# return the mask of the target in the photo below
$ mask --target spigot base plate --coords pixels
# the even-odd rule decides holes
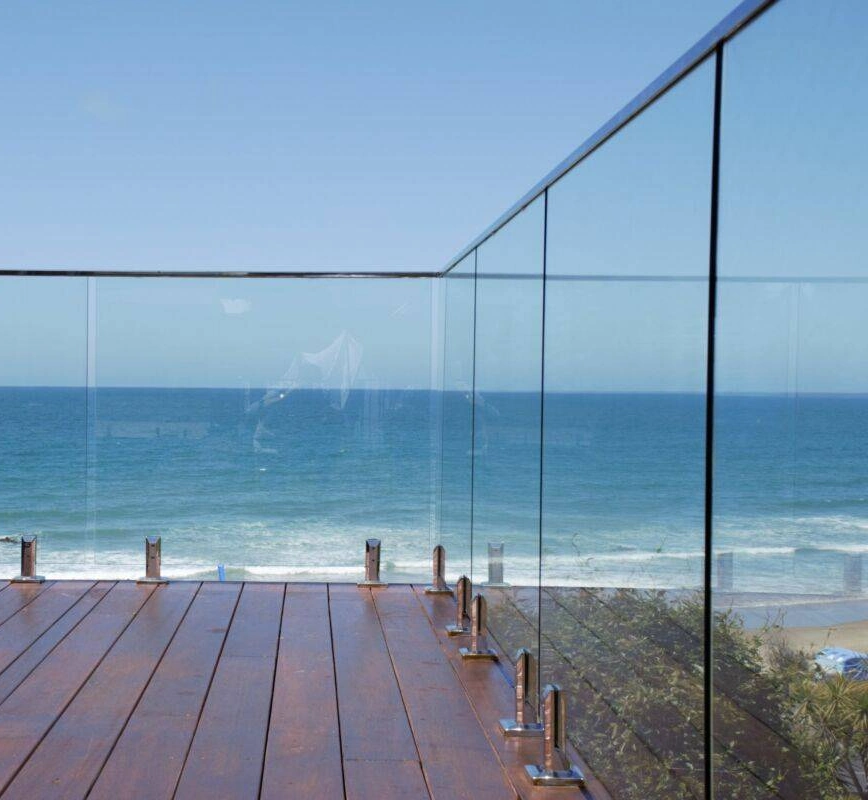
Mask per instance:
[[[166,584],[169,582],[167,578],[159,577],[158,578],[145,576],[137,579],[136,584]]]
[[[502,732],[505,737],[540,737],[543,735],[544,727],[541,723],[519,723],[514,719],[500,719],[499,723]]]
[[[11,583],[41,583],[45,581],[44,576],[24,576],[20,575],[11,579]]]
[[[438,587],[431,585],[425,587],[424,592],[430,595],[452,595],[453,591],[448,587]]]
[[[465,659],[482,660],[498,660],[498,654],[492,649],[488,648],[480,650],[472,650],[466,647],[462,647],[458,649],[461,657]]]
[[[467,635],[471,633],[470,629],[453,623],[445,626],[445,630],[449,636],[454,636]]]
[[[384,588],[388,586],[388,584],[384,582],[376,581],[361,581],[357,583],[357,587],[362,588]]]
[[[579,768],[575,766],[570,766],[569,770],[546,770],[541,765],[526,765],[525,769],[533,784],[539,786],[559,787],[568,786],[578,786],[584,784],[584,778],[583,774]]]

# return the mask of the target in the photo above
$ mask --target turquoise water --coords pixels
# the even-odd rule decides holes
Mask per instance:
[[[507,580],[534,584],[539,578],[540,402],[531,394],[491,393],[478,397],[475,422],[467,394],[385,390],[275,392],[257,389],[119,389],[1,388],[0,399],[0,535],[39,534],[42,570],[53,576],[133,577],[141,572],[143,535],[162,535],[165,573],[178,577],[216,577],[216,564],[226,564],[228,577],[351,580],[360,573],[364,538],[381,537],[385,575],[394,581],[427,578],[431,546],[442,539],[448,548],[450,575],[472,568],[475,579],[484,577],[487,542],[505,541]],[[542,533],[543,581],[558,584],[687,587],[701,584],[703,547],[705,404],[699,395],[563,395],[546,397]],[[845,554],[868,552],[868,399],[861,397],[764,397],[718,397],[715,460],[715,550],[733,553],[736,591],[841,592]],[[11,575],[17,564],[18,546],[0,543],[0,566]],[[471,485],[471,433],[475,433],[476,463]],[[473,547],[469,546],[471,488],[473,493]]]

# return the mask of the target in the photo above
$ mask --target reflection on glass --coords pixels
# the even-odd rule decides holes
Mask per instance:
[[[703,634],[705,401],[713,67],[707,62],[549,190],[546,276],[544,434],[540,617],[543,682],[557,681],[568,692],[568,734],[614,797],[640,800],[703,796]]]
[[[474,427],[473,519],[472,537],[474,590],[481,590],[488,600],[490,628],[510,656],[521,646],[538,653],[538,611],[540,444],[540,382],[542,322],[542,280],[544,232],[544,201],[541,197],[477,249],[476,353]]]
[[[862,0],[782,0],[725,45],[723,80],[713,443],[705,442],[714,64],[701,64],[457,265],[432,296],[432,280],[320,280],[0,278],[0,566],[16,573],[21,533],[40,534],[40,561],[52,577],[136,577],[142,572],[142,537],[163,536],[164,571],[169,577],[214,578],[221,563],[230,578],[354,580],[361,575],[365,538],[381,538],[384,579],[428,582],[432,543],[446,545],[449,580],[466,571],[488,601],[491,632],[508,654],[527,646],[540,658],[540,682],[559,682],[569,702],[568,733],[593,772],[617,799],[662,800],[705,797],[705,744],[712,743],[715,798],[868,798],[868,323],[866,112],[868,99],[868,5]],[[704,585],[706,501],[713,500],[713,586]],[[713,654],[713,726],[704,718],[707,644]],[[713,497],[704,496],[707,445],[713,444]],[[713,589],[712,643],[704,640],[705,602]],[[442,353],[436,324],[444,300]]]
[[[87,280],[80,278],[41,278],[3,277],[0,281],[0,339],[3,343],[0,359],[0,567],[5,577],[18,574],[20,566],[20,535],[37,534],[39,565],[62,561],[64,554],[73,548],[85,562],[92,560],[85,537],[85,454],[87,350]]]
[[[444,278],[445,291],[444,362],[442,412],[442,464],[440,506],[440,542],[446,549],[447,578],[452,581],[462,574],[470,574],[470,555],[473,424],[473,348],[475,304],[475,253],[471,253]]]
[[[724,61],[715,417],[714,550],[715,561],[714,724],[718,751],[728,743],[764,786],[738,796],[846,798],[867,793],[868,742],[864,724],[868,685],[861,654],[868,651],[868,605],[864,600],[863,563],[868,525],[868,343],[865,246],[868,211],[865,111],[868,106],[868,6],[856,0],[818,5],[799,0],[784,0],[727,45]],[[727,797],[729,775],[717,757],[716,794]],[[829,646],[850,650],[838,661],[820,653]]]
[[[382,539],[383,574],[391,580],[419,579],[429,576],[433,493],[432,444],[436,422],[429,385],[431,286],[427,280],[388,281],[150,280],[98,279],[95,372],[91,394],[92,522],[99,566],[114,574],[134,575],[140,568],[141,538],[146,534],[162,534],[164,573],[189,577],[215,577],[217,564],[226,564],[228,576],[352,580],[361,570],[364,540],[373,536]]]

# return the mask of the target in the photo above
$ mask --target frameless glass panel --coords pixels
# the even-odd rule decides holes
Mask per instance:
[[[541,589],[540,593],[541,683],[558,683],[567,694],[569,737],[614,797],[641,800],[703,796],[703,601],[705,410],[709,231],[714,77],[712,65],[706,62],[549,190],[546,277]]]
[[[365,538],[381,538],[383,577],[392,580],[419,580],[429,575],[436,459],[431,443],[439,438],[435,400],[430,390],[431,282],[426,280],[204,280],[98,279],[96,295],[96,349],[91,437],[94,455],[92,516],[97,562],[108,574],[134,576],[141,571],[143,535],[162,534],[164,571],[175,576],[215,578],[217,564],[225,564],[227,577],[354,580],[361,576]]]
[[[865,221],[868,217],[868,159],[865,154],[865,126],[868,103],[868,5],[857,0],[819,4],[798,0],[783,0],[725,47],[722,109],[719,268],[716,362],[714,517],[715,597],[714,688],[716,747],[728,741],[768,789],[749,796],[842,798],[867,795],[865,709],[868,696],[868,607],[862,582],[868,523],[868,274]],[[726,787],[728,777],[717,757],[716,797],[735,797]]]
[[[85,505],[87,338],[87,279],[75,278],[43,278],[1,277],[0,282],[0,460],[0,568],[6,578],[20,572],[20,535],[37,534],[39,571],[55,578],[70,574],[69,564],[93,559],[85,535]]]
[[[447,551],[447,578],[452,581],[462,574],[470,574],[471,486],[472,481],[473,369],[473,347],[475,304],[475,252],[458,264],[444,279],[445,304],[443,394],[442,403],[442,466],[440,494],[440,542]]]
[[[488,599],[490,628],[510,657],[519,646],[537,651],[538,633],[540,393],[544,203],[541,197],[477,249],[476,349],[474,435],[472,580],[475,588]]]

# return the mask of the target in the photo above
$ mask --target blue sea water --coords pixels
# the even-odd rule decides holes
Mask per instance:
[[[485,577],[487,543],[504,541],[506,579],[514,583],[617,586],[692,587],[702,584],[706,401],[698,395],[551,394],[542,405],[535,394],[493,393],[477,396],[475,416],[468,394],[424,391],[94,388],[0,388],[0,535],[39,534],[41,570],[53,576],[133,577],[141,573],[144,534],[162,535],[164,571],[171,576],[216,578],[218,564],[226,564],[227,577],[351,580],[360,574],[365,537],[382,538],[385,576],[392,580],[419,580],[428,577],[431,547],[440,540],[447,546],[450,576],[470,569],[476,581]],[[868,552],[868,397],[721,396],[716,400],[714,466],[714,550],[733,553],[734,590],[840,594],[846,555]],[[0,568],[14,573],[19,553],[14,543],[0,543]]]
[[[0,389],[0,404],[4,410],[0,426],[0,527],[6,534],[39,533],[40,560],[65,574],[131,577],[141,571],[144,535],[162,535],[165,572],[179,576],[216,575],[216,564],[225,563],[228,575],[330,577],[357,573],[365,536],[377,535],[390,542],[388,559],[406,562],[430,548],[433,458],[429,393],[296,391],[284,394],[263,390],[201,389],[13,389]]]

